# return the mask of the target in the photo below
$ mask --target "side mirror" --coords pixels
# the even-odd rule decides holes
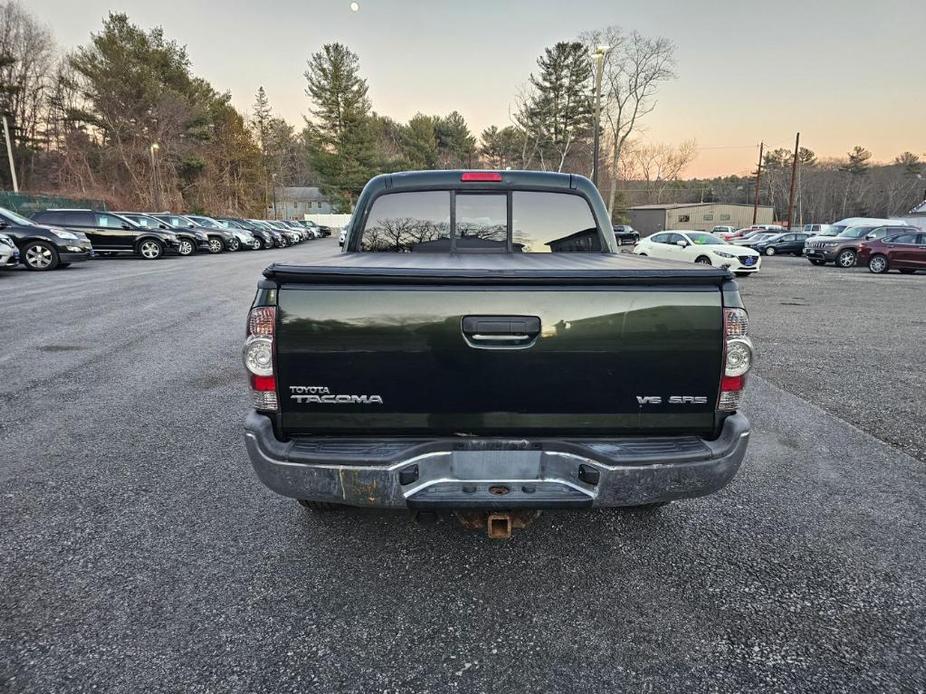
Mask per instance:
[[[683,240],[678,240],[680,241],[676,241],[676,245],[683,248],[687,247],[689,245],[687,241]]]
[[[130,230],[133,228],[127,223],[122,223],[120,227],[124,230]]]
[[[0,220],[0,229],[4,229],[8,227],[8,223],[6,221],[2,220]]]

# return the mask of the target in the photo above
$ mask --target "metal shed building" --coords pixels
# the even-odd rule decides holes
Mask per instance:
[[[681,204],[661,204],[636,206],[629,208],[630,223],[643,237],[667,229],[681,229],[709,231],[715,226],[726,225],[741,228],[753,224],[753,206],[746,204],[714,203],[685,203]],[[773,208],[769,206],[759,206],[756,220],[756,224],[772,224],[774,215]]]

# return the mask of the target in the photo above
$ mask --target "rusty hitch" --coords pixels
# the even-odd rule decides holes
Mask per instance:
[[[527,527],[532,522],[540,515],[540,511],[487,512],[473,511],[455,511],[454,514],[465,528],[473,530],[480,530],[485,528],[489,539],[506,540],[510,538],[513,530]]]
[[[488,537],[492,539],[506,540],[510,538],[512,529],[512,518],[510,513],[490,513],[487,517],[486,525]]]

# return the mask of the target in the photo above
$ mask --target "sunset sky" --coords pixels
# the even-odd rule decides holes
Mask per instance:
[[[141,26],[162,25],[167,35],[187,45],[194,70],[221,91],[230,90],[236,107],[248,110],[258,86],[264,85],[276,113],[299,125],[308,108],[303,75],[307,56],[326,42],[344,42],[358,54],[376,111],[404,121],[418,111],[442,114],[460,110],[476,134],[489,124],[508,125],[513,96],[536,67],[536,59],[545,46],[609,24],[669,38],[677,45],[677,79],[662,88],[656,110],[647,118],[642,136],[651,141],[673,143],[694,137],[701,149],[687,176],[706,176],[747,172],[754,164],[760,139],[772,147],[793,147],[794,131],[801,130],[802,143],[822,157],[841,155],[858,143],[868,148],[877,160],[889,160],[905,149],[926,156],[926,2],[922,0],[779,0],[765,4],[744,0],[633,1],[597,0],[474,0],[428,3],[409,0],[359,0],[359,12],[351,12],[349,0],[304,1],[286,0],[208,2],[165,0],[30,0],[23,4],[49,26],[64,49],[85,43],[109,10],[124,11]]]

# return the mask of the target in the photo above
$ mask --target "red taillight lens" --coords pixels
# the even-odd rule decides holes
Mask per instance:
[[[461,182],[502,182],[502,175],[498,172],[464,172],[461,176]]]
[[[258,376],[251,374],[251,386],[253,390],[263,392],[276,390],[276,381],[275,376]]]
[[[723,376],[721,383],[721,391],[738,391],[743,389],[745,385],[745,378],[744,374],[739,376]]]
[[[243,352],[244,365],[248,371],[253,403],[256,409],[262,411],[279,411],[279,406],[275,375],[275,347],[274,343],[276,314],[276,307],[255,307],[249,314],[247,324],[247,337]]]

